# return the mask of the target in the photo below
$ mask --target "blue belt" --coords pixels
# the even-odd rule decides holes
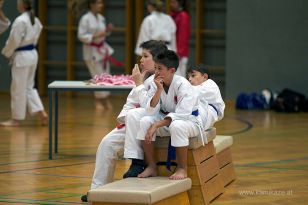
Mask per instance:
[[[192,112],[192,115],[197,116],[199,115],[198,109]]]
[[[176,151],[175,147],[171,145],[171,138],[170,138],[168,146],[168,153],[167,157],[166,166],[169,171],[171,171],[171,160],[175,160],[176,158]],[[194,111],[193,110],[192,115],[197,116],[199,115],[198,109]]]
[[[14,50],[17,51],[26,51],[35,49],[35,46],[32,44],[28,44],[30,45],[27,45],[20,47]]]
[[[212,107],[213,107],[217,114],[218,116],[218,111],[216,107],[212,104],[207,104]]]

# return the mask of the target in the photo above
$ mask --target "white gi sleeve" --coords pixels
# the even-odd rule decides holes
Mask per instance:
[[[6,42],[5,46],[2,50],[2,54],[6,57],[9,58],[14,54],[15,50],[16,49],[18,48],[26,31],[26,26],[25,22],[21,21],[18,19],[16,19],[13,24],[11,29],[10,34]]]
[[[198,99],[198,96],[196,92],[195,93],[192,87],[188,81],[186,82],[184,81],[178,86],[177,91],[178,89],[177,96],[177,102],[178,100],[174,113],[170,113],[165,117],[169,117],[173,120],[172,121],[180,119],[183,120],[188,120],[192,114],[193,111],[195,111]]]
[[[11,23],[9,19],[6,18],[6,21],[4,21],[0,20],[0,34],[1,34],[7,30],[10,25],[10,23]]]
[[[201,101],[202,102],[206,101],[208,103],[214,105],[218,113],[218,118],[221,119],[223,118],[224,114],[225,104],[223,100],[222,99],[221,94],[219,88],[215,82],[210,79],[198,86],[194,86],[199,90],[199,97]]]
[[[147,104],[150,102],[156,91],[156,86],[154,82],[152,82],[147,85],[147,87],[143,84],[136,87],[134,91],[136,96],[137,96],[141,107],[146,108]]]
[[[36,46],[39,38],[40,36],[41,30],[42,32],[43,27],[39,19],[37,18],[35,18],[36,30],[36,35],[34,41],[34,46]]]
[[[149,115],[156,115],[154,114],[159,113],[160,109],[160,103],[161,103],[159,99],[159,101],[156,106],[157,107],[151,107],[150,104],[152,98],[147,102],[146,107],[146,113]]]
[[[170,25],[171,25],[170,28],[172,34],[171,35],[170,49],[176,52],[177,52],[176,41],[176,25],[173,20],[172,18],[169,19],[171,20]]]
[[[86,18],[86,16],[83,16],[80,21],[78,27],[78,38],[82,43],[89,44],[93,41],[93,34],[89,32],[89,19]]]
[[[140,28],[138,39],[136,44],[135,53],[136,54],[140,56],[142,55],[142,49],[140,48],[140,44],[151,39],[151,23],[149,18],[147,16],[143,21]]]
[[[120,123],[125,123],[125,119],[127,112],[131,109],[135,109],[133,108],[139,107],[138,99],[133,90],[131,90],[127,98],[126,102],[123,107],[120,113],[117,118],[117,121]]]

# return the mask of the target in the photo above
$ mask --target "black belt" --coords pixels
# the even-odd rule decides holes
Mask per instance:
[[[161,113],[165,115],[168,115],[169,113],[169,112],[162,110],[160,110]]]
[[[198,116],[199,114],[198,108],[197,110],[193,111],[191,114],[195,116]],[[169,112],[162,110],[160,110],[161,113],[165,115],[168,115],[169,113]],[[217,111],[215,108],[214,109]]]

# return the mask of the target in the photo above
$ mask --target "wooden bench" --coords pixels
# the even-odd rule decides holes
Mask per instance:
[[[167,205],[175,204],[188,205],[190,204],[188,196],[187,190],[191,189],[191,180],[187,178],[183,180],[171,180],[166,177],[152,177],[148,178],[128,178],[110,183],[88,192],[88,201],[95,205],[102,205],[139,204]]]
[[[217,135],[215,139],[213,140],[217,158],[220,170],[220,174],[223,180],[223,183],[225,187],[235,180],[236,177],[233,163],[231,153],[231,147],[233,143],[233,139],[232,136],[223,136]]]
[[[233,166],[231,154],[231,147],[233,143],[233,140],[231,136],[216,136],[216,128],[205,131],[205,135],[208,139],[209,143],[203,146],[200,138],[195,137],[190,139],[188,154],[188,176],[191,180],[191,189],[184,193],[174,194],[174,197],[170,196],[155,203],[160,204],[176,204],[178,199],[183,200],[187,204],[197,205],[208,204],[215,199],[225,191],[225,187],[232,182],[235,178],[234,166]],[[157,161],[161,162],[165,162],[167,157],[167,149],[170,137],[157,137],[155,144],[155,156]],[[92,190],[89,193],[95,193],[96,197],[92,194],[89,195],[89,199],[96,205],[123,204],[123,202],[106,202],[102,203],[98,197],[102,193]],[[158,175],[161,176],[170,176],[172,173],[164,166],[158,166]],[[123,173],[126,171],[130,163],[128,163],[121,167],[120,163],[117,163],[117,170],[123,169]],[[125,192],[119,191],[116,187],[113,191],[118,194],[116,198],[126,196]],[[138,181],[138,178],[132,178],[128,179],[124,179],[113,183],[119,183],[122,187],[122,181],[126,183],[126,180]],[[122,173],[117,173],[116,179],[122,179]],[[160,178],[158,177],[148,178],[145,180],[155,180]],[[104,189],[110,189],[110,187],[106,184]],[[175,181],[164,178],[167,181],[173,182]],[[144,181],[147,183],[153,183],[150,181]],[[189,202],[187,202],[187,193],[188,195]],[[176,166],[172,166],[173,171]],[[148,201],[143,201],[148,203],[149,199],[147,199]],[[132,190],[136,190],[133,187]],[[109,193],[108,196],[112,196]],[[133,205],[135,202],[131,202]]]
[[[220,174],[219,164],[217,159],[213,141],[216,135],[216,128],[212,128],[206,131],[203,135],[207,137],[209,143],[203,146],[200,137],[196,137],[190,138],[189,148],[188,153],[188,176],[192,181],[192,188],[188,191],[190,203],[196,205],[208,204],[217,197],[224,192],[223,180]],[[155,155],[156,159],[160,162],[165,162],[166,160],[169,137],[157,137],[155,143]],[[158,176],[170,176],[172,173],[164,166],[158,166]],[[175,169],[175,166],[172,168]]]

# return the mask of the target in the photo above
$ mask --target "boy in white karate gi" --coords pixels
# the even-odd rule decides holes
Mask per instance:
[[[8,28],[10,24],[10,20],[6,17],[2,9],[3,8],[4,0],[0,0],[0,34],[1,34]]]
[[[167,49],[164,43],[152,40],[140,44],[142,50],[142,57],[140,60],[140,65],[142,69],[142,73],[141,74],[137,65],[133,70],[132,76],[136,84],[136,87],[132,89],[128,96],[125,104],[117,119],[119,123],[118,126],[105,136],[102,140],[97,150],[96,157],[95,169],[91,185],[91,189],[95,189],[105,184],[112,182],[115,166],[115,160],[123,155],[123,151],[124,147],[126,130],[125,120],[130,111],[137,109],[145,116],[145,108],[147,100],[151,98],[155,91],[154,74],[154,62],[153,57],[160,52]],[[135,138],[135,142],[131,141],[134,145],[136,147],[142,150],[140,142]],[[87,195],[83,195],[81,198],[82,201],[87,201]],[[143,152],[142,153],[142,158],[139,160],[143,160]]]
[[[140,43],[150,40],[158,40],[166,42],[168,49],[176,51],[176,26],[172,18],[168,15],[163,12],[164,6],[162,0],[147,0],[147,9],[150,14],[144,18],[141,25],[136,45],[135,54],[141,55]]]
[[[157,89],[153,97],[149,102],[147,106],[147,112],[154,114],[151,116],[145,116],[140,121],[140,128],[137,134],[137,139],[142,140],[143,149],[145,154],[145,159],[148,166],[146,168],[138,177],[148,177],[157,175],[156,164],[154,157],[154,146],[152,141],[155,141],[156,135],[171,137],[171,145],[176,147],[177,168],[174,174],[170,176],[170,179],[183,179],[187,177],[187,147],[189,144],[189,137],[199,136],[199,129],[194,120],[198,112],[197,108],[198,102],[198,98],[197,93],[193,92],[192,85],[182,76],[175,75],[175,73],[179,64],[179,59],[176,53],[170,50],[167,50],[155,57],[155,76],[154,81],[157,87]]]
[[[113,25],[111,24],[106,25],[106,21],[104,17],[99,13],[103,10],[104,5],[102,0],[87,0],[89,11],[81,17],[78,27],[78,36],[79,40],[83,43],[83,58],[87,66],[92,77],[105,73],[110,74],[110,65],[108,57],[112,55],[114,51],[109,45],[106,41],[106,36],[109,35],[113,28]],[[107,97],[111,94],[107,91],[98,91],[94,93],[95,97],[95,105],[97,110],[102,110],[111,108],[112,106]]]
[[[214,123],[222,119],[224,115],[225,104],[223,100],[218,86],[210,77],[209,70],[206,65],[201,64],[197,64],[199,65],[194,65],[189,68],[187,72],[189,82],[193,85],[195,92],[199,93],[199,103],[198,107],[199,115],[202,121],[203,131],[213,127]]]
[[[188,76],[189,82],[193,85],[194,93],[198,93],[198,119],[194,119],[194,122],[198,123],[198,126],[200,126],[200,131],[204,131],[212,127],[213,127],[214,123],[222,119],[224,115],[225,104],[223,100],[218,86],[210,77],[208,68],[204,64],[195,65],[190,67],[188,71]],[[129,141],[130,139],[135,137],[135,130],[140,130],[140,124],[135,122],[141,121],[142,115],[140,119],[137,118],[138,114],[137,116],[128,122],[127,123],[127,132],[126,136],[125,141]],[[130,152],[134,152],[136,149],[133,147],[128,147],[127,144],[129,143],[125,143],[125,151],[129,153]],[[130,119],[132,117],[127,117],[126,120]],[[129,134],[128,130],[132,130]],[[207,143],[207,141],[204,142]]]
[[[42,103],[37,91],[34,87],[34,82],[38,59],[38,54],[35,48],[42,29],[42,25],[38,18],[35,17],[32,8],[32,0],[17,0],[17,8],[21,15],[17,17],[13,23],[10,34],[2,51],[3,55],[10,59],[12,66],[11,71],[12,75],[11,90],[11,101],[12,119],[0,124],[4,126],[20,126],[20,121],[25,120],[27,108],[28,107],[30,114],[38,114],[43,125],[47,125],[48,119],[47,113],[45,111]]]

